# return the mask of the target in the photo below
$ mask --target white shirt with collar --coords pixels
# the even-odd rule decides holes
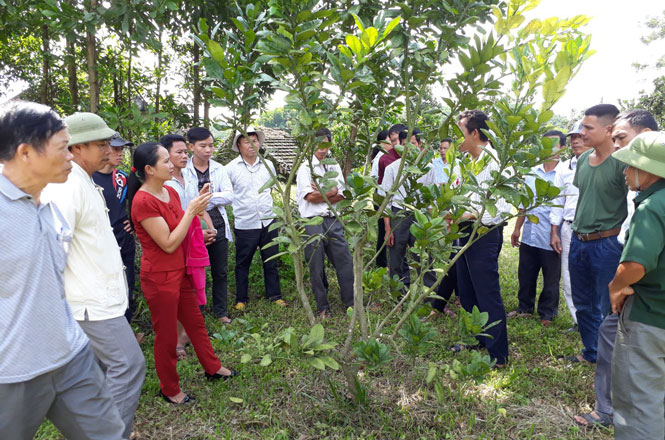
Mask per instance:
[[[207,210],[218,209],[224,220],[225,224],[225,235],[230,243],[233,239],[225,207],[233,202],[233,194],[231,185],[226,168],[214,160],[209,160],[209,166],[210,188],[213,196],[209,203]],[[195,198],[199,195],[198,184],[198,177],[191,157],[182,171],[185,182],[185,202],[183,202],[185,207]]]
[[[56,204],[73,232],[72,240],[64,273],[66,297],[76,321],[88,320],[95,321],[110,319],[123,316],[128,306],[127,283],[119,247],[114,235],[101,187],[97,185],[82,167],[72,161],[72,171],[65,183],[47,185],[42,194],[43,199]]]
[[[241,230],[260,229],[270,224],[274,219],[273,206],[273,201],[270,188],[266,188],[259,194],[259,189],[265,185],[271,178],[270,172],[258,157],[253,165],[248,164],[240,155],[225,166],[233,189],[233,199],[232,203],[235,221],[235,228]],[[266,163],[274,175],[275,169],[273,163]]]
[[[401,157],[386,167],[381,185],[382,190],[386,193],[391,190],[397,177],[397,176],[402,160]],[[409,185],[406,180],[403,185],[401,185],[391,199],[390,206],[398,209],[403,208],[403,202],[409,189]],[[433,166],[429,163],[427,173],[420,176],[417,180],[417,182],[423,185],[440,184],[444,182],[436,180],[436,174]],[[407,164],[405,164],[406,169]]]
[[[183,183],[175,177],[171,177],[171,179],[163,184],[174,189],[178,195],[180,199],[182,209],[186,211],[187,204],[186,202],[185,187]]]
[[[497,152],[488,143],[484,148],[488,151],[483,151],[475,161],[483,160],[488,153],[490,157],[487,164],[479,173],[476,177],[478,184],[481,188],[482,193],[484,194],[493,180],[491,173],[493,171],[499,171],[499,165]],[[487,226],[493,226],[503,222],[503,213],[510,213],[510,205],[502,198],[498,198],[495,203],[497,210],[496,216],[492,217],[486,209],[481,220],[481,224]],[[467,195],[471,203],[472,208],[478,213],[482,210],[483,206],[481,194],[477,192],[472,192]],[[509,170],[505,170],[504,173],[509,173]]]
[[[313,180],[312,176],[312,172],[318,176],[324,176],[326,172],[337,171],[336,179],[338,183],[337,187],[339,194],[345,189],[342,170],[338,164],[324,166],[314,155],[312,158],[312,170],[307,160],[302,164],[298,170],[296,180],[297,191],[296,194],[299,211],[301,217],[306,218],[318,216],[333,216],[329,209],[328,205],[324,200],[320,203],[312,203],[304,199],[307,195],[315,191],[312,187]],[[323,182],[320,178],[319,183]],[[335,202],[332,207],[336,206]]]
[[[551,210],[549,218],[552,225],[560,225],[564,220],[571,222],[574,220],[579,191],[577,187],[573,185],[573,180],[577,162],[576,156],[569,159],[556,165],[555,172],[555,176],[553,184],[561,190],[558,197],[551,202],[557,206],[553,206]]]

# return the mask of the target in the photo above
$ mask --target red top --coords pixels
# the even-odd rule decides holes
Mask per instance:
[[[382,156],[379,160],[378,179],[378,184],[382,183],[386,167],[401,157],[397,152],[395,148],[394,148]]]
[[[165,203],[146,191],[137,191],[132,202],[131,217],[142,248],[141,271],[152,272],[177,270],[185,268],[185,253],[182,244],[171,254],[163,251],[142,226],[140,222],[146,218],[160,217],[164,218],[171,232],[175,229],[184,215],[178,194],[173,188],[166,187],[170,198],[169,202]]]

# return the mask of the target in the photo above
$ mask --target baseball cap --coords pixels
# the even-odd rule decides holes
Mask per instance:
[[[115,147],[134,146],[135,145],[131,142],[127,141],[122,138],[119,133],[116,132],[110,139],[110,147]]]
[[[110,129],[102,118],[94,113],[84,112],[80,112],[66,117],[64,120],[67,125],[70,136],[69,146],[98,140],[106,140],[111,138],[116,132]]]
[[[665,179],[665,132],[648,131],[638,135],[625,147],[613,153],[612,156],[618,160],[628,165],[655,175]]]

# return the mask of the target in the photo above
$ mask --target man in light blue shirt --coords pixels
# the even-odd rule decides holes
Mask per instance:
[[[528,315],[533,313],[535,304],[537,283],[539,272],[543,272],[543,289],[539,297],[537,310],[543,326],[549,326],[558,313],[559,293],[559,285],[561,274],[561,266],[560,255],[550,247],[550,218],[551,206],[540,206],[526,211],[526,215],[538,217],[538,222],[534,223],[524,215],[518,217],[511,239],[511,244],[515,247],[519,247],[519,260],[518,273],[519,285],[518,296],[519,304],[517,310],[509,313],[508,317]],[[554,144],[553,150],[554,154],[548,161],[533,168],[530,175],[525,179],[534,194],[536,193],[536,178],[546,181],[553,185],[556,173],[555,169],[559,159],[559,150],[565,147],[566,139],[562,131],[552,130],[545,133],[545,137],[551,138]],[[520,243],[520,232],[524,224],[524,229]]]
[[[65,298],[64,277],[68,247],[72,238],[71,231],[64,217],[55,206],[39,200],[43,189],[48,183],[63,183],[72,170],[72,154],[67,148],[70,137],[64,121],[51,109],[42,105],[23,102],[12,102],[0,107],[0,161],[5,162],[0,177],[0,210],[3,214],[0,226],[0,317],[0,439],[7,440],[33,438],[44,418],[48,417],[67,439],[121,439],[125,427],[108,389],[102,372],[96,361],[88,339],[75,319]]]

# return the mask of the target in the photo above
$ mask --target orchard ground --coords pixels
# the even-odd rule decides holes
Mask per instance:
[[[220,325],[211,313],[206,313],[207,324],[215,349],[225,366],[237,369],[241,375],[231,380],[209,383],[204,378],[191,346],[187,346],[188,358],[178,364],[182,389],[196,398],[195,405],[175,407],[158,398],[159,384],[154,368],[153,339],[148,310],[141,299],[134,328],[147,334],[142,346],[146,358],[147,372],[134,427],[135,439],[544,439],[612,439],[612,430],[577,428],[572,415],[592,410],[595,399],[593,389],[594,367],[565,364],[557,360],[558,355],[578,353],[581,348],[580,335],[565,333],[572,323],[562,295],[558,315],[551,327],[543,328],[537,317],[508,319],[511,361],[507,368],[491,372],[481,383],[438,376],[443,382],[444,397],[437,398],[433,386],[425,381],[430,361],[442,365],[469,356],[468,352],[454,354],[447,349],[457,338],[457,318],[439,317],[430,321],[439,333],[437,341],[416,357],[398,351],[390,345],[392,361],[377,370],[361,372],[361,385],[366,394],[364,403],[356,404],[347,398],[346,383],[341,371],[317,370],[304,360],[276,357],[269,366],[260,366],[260,356],[243,365],[240,360],[244,353],[258,353],[284,328],[294,327],[298,336],[310,330],[295,292],[295,282],[290,257],[283,257],[280,269],[283,293],[290,305],[287,309],[278,308],[264,300],[261,265],[257,255],[250,274],[250,305],[243,314],[235,313],[236,320],[229,326]],[[517,275],[518,251],[510,246],[512,223],[504,229],[504,244],[499,261],[503,296],[507,311],[517,308]],[[324,322],[327,341],[342,343],[349,318],[340,302],[334,272],[329,268],[330,294],[334,316]],[[62,438],[49,422],[44,422],[37,435],[38,439]],[[229,271],[229,303],[234,304],[235,276]],[[370,313],[372,321],[389,311],[387,306]],[[229,267],[234,268],[232,250]]]

